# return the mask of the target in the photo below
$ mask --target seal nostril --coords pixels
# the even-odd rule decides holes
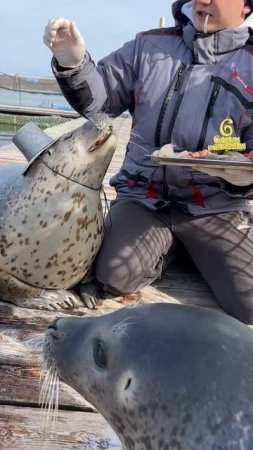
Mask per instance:
[[[130,387],[132,380],[130,377],[127,381],[125,388],[125,391]]]
[[[58,328],[57,323],[59,320],[59,318],[55,320],[48,326],[48,330],[57,330]]]
[[[58,331],[56,331],[53,329],[49,328],[48,331],[48,335],[51,335],[49,336],[56,340],[58,340],[61,336]]]
[[[47,333],[49,335],[55,339],[59,339],[59,338],[63,337],[63,333],[60,333],[58,326],[58,322],[60,319],[58,318],[48,326]]]

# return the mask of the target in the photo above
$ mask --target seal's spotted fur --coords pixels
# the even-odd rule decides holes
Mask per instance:
[[[0,167],[0,298],[24,306],[35,306],[29,299],[40,296],[36,305],[41,308],[47,304],[40,295],[51,298],[50,305],[62,302],[55,292],[53,301],[48,292],[41,293],[45,289],[67,289],[76,284],[88,271],[101,244],[103,235],[103,214],[100,196],[101,184],[116,146],[116,139],[112,132],[109,117],[103,114],[98,114],[78,129],[64,135],[33,162],[24,176],[22,176],[23,165]],[[67,293],[67,304],[72,294]],[[66,307],[65,299],[62,306]]]

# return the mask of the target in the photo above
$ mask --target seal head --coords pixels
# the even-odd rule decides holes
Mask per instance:
[[[199,450],[215,448],[243,448],[248,450],[253,448],[253,391],[252,386],[253,364],[253,333],[246,325],[220,312],[172,304],[152,304],[123,309],[108,315],[96,318],[79,318],[59,319],[50,326],[46,334],[44,352],[48,367],[58,371],[60,379],[75,389],[97,408],[110,424],[120,439],[124,449],[134,450],[151,449],[164,449]]]

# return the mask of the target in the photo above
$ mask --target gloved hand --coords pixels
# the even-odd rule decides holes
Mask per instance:
[[[44,43],[50,48],[57,61],[59,65],[65,68],[74,68],[80,66],[84,58],[85,50],[85,43],[83,38],[78,29],[74,23],[64,18],[58,18],[50,20],[45,28],[43,39]]]

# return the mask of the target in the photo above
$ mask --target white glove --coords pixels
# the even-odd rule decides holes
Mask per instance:
[[[84,58],[85,50],[85,43],[83,38],[79,31],[74,23],[64,18],[59,18],[50,20],[45,28],[43,39],[44,43],[50,48],[59,65],[66,68],[75,68],[81,65]]]

